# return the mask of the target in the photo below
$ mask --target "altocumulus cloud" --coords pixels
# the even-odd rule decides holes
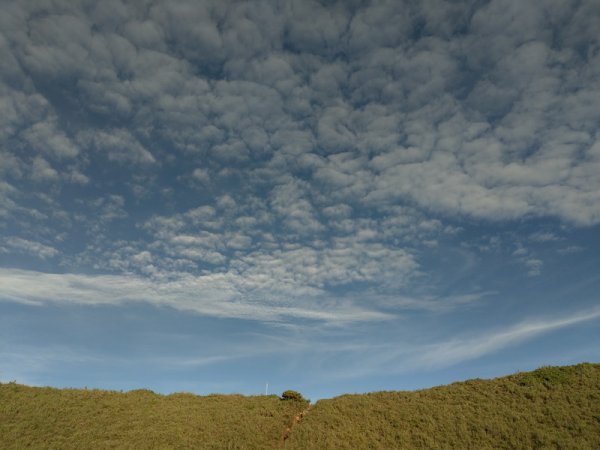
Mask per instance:
[[[513,220],[552,220],[569,227],[596,226],[600,221],[600,51],[600,6],[594,1],[385,2],[231,1],[114,2],[5,2],[0,23],[0,93],[0,215],[3,234],[14,237],[3,243],[2,298],[42,302],[61,298],[84,303],[142,300],[211,315],[268,320],[291,316],[335,321],[387,319],[394,314],[372,298],[390,298],[428,275],[420,256],[460,230],[460,222],[501,224]],[[525,263],[531,275],[540,275],[544,262],[531,254]],[[29,286],[32,279],[40,280],[40,291]],[[61,270],[46,274],[49,262]]]

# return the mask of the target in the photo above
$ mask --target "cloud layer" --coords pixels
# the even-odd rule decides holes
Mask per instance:
[[[76,274],[50,280],[71,296],[88,296],[72,286],[92,281],[69,276],[114,276],[103,281],[121,287],[121,280],[142,280],[136,288],[150,299],[167,288],[182,295],[164,302],[222,316],[233,301],[242,315],[282,316],[286,307],[299,317],[322,316],[330,302],[348,302],[348,292],[366,297],[401,295],[401,290],[430,270],[421,263],[422,251],[461,231],[455,224],[465,220],[500,224],[516,220],[551,219],[568,226],[592,226],[600,224],[600,60],[600,9],[593,1],[546,1],[530,5],[519,1],[461,2],[311,2],[307,1],[193,2],[7,2],[0,20],[0,79],[0,216],[3,220],[0,254],[39,260],[18,267],[45,269],[50,262]],[[532,277],[540,274],[545,263],[533,254],[514,254]],[[210,306],[189,294],[194,288],[213,292]],[[361,316],[366,309],[334,309],[341,319]],[[122,300],[131,296],[129,287],[109,295]],[[10,272],[14,283],[26,275]]]

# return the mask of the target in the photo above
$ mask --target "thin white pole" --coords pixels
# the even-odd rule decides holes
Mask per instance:
[[[265,391],[265,395],[268,395],[268,383],[267,381]]]

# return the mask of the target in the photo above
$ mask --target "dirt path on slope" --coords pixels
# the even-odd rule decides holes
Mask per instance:
[[[306,409],[297,414],[294,418],[290,426],[286,428],[283,434],[282,439],[282,444],[281,448],[285,448],[286,444],[286,442],[288,439],[290,435],[293,428],[301,422],[306,415],[310,410],[312,406],[313,405],[309,405]]]

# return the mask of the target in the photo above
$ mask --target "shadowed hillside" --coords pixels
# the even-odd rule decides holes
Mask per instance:
[[[143,390],[122,393],[110,391],[42,388],[33,388],[12,383],[0,385],[0,448],[20,449],[27,448],[136,448],[266,449],[284,447],[288,449],[373,449],[456,448],[461,449],[524,448],[600,449],[600,364],[581,364],[567,367],[549,367],[492,380],[473,380],[416,392],[382,392],[359,395],[347,395],[318,402],[307,411],[308,402],[301,400],[281,400],[275,396],[212,395],[203,397],[190,394],[159,395]]]
[[[393,449],[401,448],[446,449],[450,448],[463,449],[507,448],[514,449],[547,448],[576,449],[600,449],[600,364],[581,364],[576,366],[542,368],[532,372],[522,373],[493,380],[473,380],[415,392],[380,392],[361,395],[347,395],[317,402],[299,425],[294,427],[286,443],[286,449]]]

